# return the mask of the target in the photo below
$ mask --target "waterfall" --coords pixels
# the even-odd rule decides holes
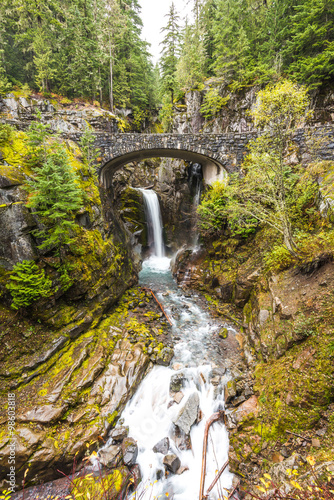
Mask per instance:
[[[153,247],[154,255],[158,257],[165,257],[165,251],[163,237],[163,229],[162,220],[159,202],[156,192],[152,190],[139,189],[143,194],[148,231],[148,241],[149,245]]]

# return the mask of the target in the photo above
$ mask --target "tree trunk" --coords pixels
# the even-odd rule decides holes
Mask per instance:
[[[113,68],[112,53],[112,49],[110,35],[109,33],[109,55],[110,61],[109,59],[110,71],[110,108],[112,112],[114,107],[113,98]]]

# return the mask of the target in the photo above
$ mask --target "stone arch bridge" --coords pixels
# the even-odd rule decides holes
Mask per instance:
[[[224,178],[226,174],[237,170],[242,161],[247,149],[248,142],[256,137],[255,133],[238,134],[234,133],[222,134],[153,134],[126,133],[122,134],[101,134],[94,144],[100,149],[102,156],[102,165],[99,172],[100,179],[106,188],[110,187],[113,174],[124,165],[132,161],[140,161],[147,158],[160,157],[166,157],[177,158],[202,165],[204,178],[207,183]]]
[[[101,181],[106,188],[110,187],[113,174],[124,165],[132,161],[140,161],[147,158],[160,157],[167,157],[183,159],[190,162],[202,164],[203,170],[203,175],[206,183],[210,183],[238,170],[248,149],[248,143],[257,137],[257,132],[214,134],[160,134],[132,133],[110,134],[102,132],[96,135],[95,146],[100,149],[102,158],[99,174]],[[321,157],[332,161],[334,154],[334,125],[321,125],[312,129],[314,135],[326,137],[325,144],[321,148]],[[297,147],[302,161],[307,163],[309,159],[305,138],[306,129],[298,129],[295,133],[293,140]]]

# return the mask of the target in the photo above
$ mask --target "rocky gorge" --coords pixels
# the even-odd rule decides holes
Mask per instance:
[[[146,373],[155,365],[166,367],[172,359],[175,342],[169,323],[149,291],[136,286],[143,256],[149,253],[143,199],[137,188],[154,187],[160,200],[167,252],[171,255],[183,247],[176,255],[173,270],[176,280],[190,293],[199,293],[212,318],[225,326],[214,333],[210,342],[219,348],[215,361],[218,368],[207,377],[224,393],[230,442],[230,470],[253,486],[261,474],[269,471],[275,481],[285,482],[287,468],[306,469],[306,456],[313,453],[321,464],[332,467],[334,430],[333,407],[333,255],[325,254],[298,267],[287,264],[269,274],[263,263],[272,235],[263,229],[247,239],[231,238],[227,231],[220,239],[202,242],[201,249],[193,249],[196,220],[190,166],[181,160],[147,160],[138,166],[135,162],[118,171],[108,189],[99,186],[92,173],[85,169],[79,147],[65,136],[83,130],[86,122],[95,130],[115,132],[119,117],[99,109],[68,110],[60,105],[13,95],[2,101],[2,119],[19,128],[9,143],[1,143],[0,176],[0,277],[2,341],[1,356],[2,411],[1,418],[1,453],[5,460],[10,451],[6,427],[6,398],[9,391],[15,392],[17,400],[17,478],[21,483],[29,463],[28,484],[49,481],[57,476],[57,471],[70,472],[74,461],[91,454],[106,441],[128,402]],[[26,195],[24,184],[33,174],[21,159],[25,156],[24,134],[36,111],[36,105],[52,128],[60,130],[87,196],[83,207],[77,217],[78,245],[69,252],[73,284],[66,292],[58,291],[52,303],[44,299],[35,305],[32,316],[17,317],[10,309],[6,281],[14,263],[27,259],[37,260],[56,284],[59,279],[53,257],[40,250],[31,232],[40,222],[25,205]],[[250,130],[245,112],[253,104],[256,88],[242,96],[230,96],[227,107],[209,124],[200,115],[201,92],[191,92],[182,104],[175,105],[174,130],[180,133]],[[126,479],[136,460],[131,453],[131,438],[116,439],[106,463]],[[332,123],[333,95],[315,97],[317,123]],[[332,172],[328,173],[322,184],[323,194],[319,201],[331,206]],[[164,465],[173,474],[182,466],[170,457]],[[112,462],[121,448],[124,462]],[[174,400],[179,397],[182,384],[171,393]],[[118,494],[128,483],[119,484]]]

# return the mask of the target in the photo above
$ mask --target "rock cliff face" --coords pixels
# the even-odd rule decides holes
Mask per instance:
[[[140,192],[135,188],[142,187],[153,188],[158,194],[162,215],[165,234],[165,242],[169,250],[174,252],[184,244],[191,244],[191,234],[194,224],[192,213],[193,197],[188,183],[189,167],[184,161],[171,159],[154,159],[143,161],[139,164],[133,163],[129,164],[114,174],[111,191],[115,204],[126,226],[134,236],[136,242],[142,246],[137,251],[145,250],[147,245],[147,236],[143,200]]]
[[[217,79],[212,79],[205,82],[205,87],[203,91],[191,91],[185,94],[183,101],[176,104],[174,118],[173,131],[177,133],[226,133],[230,132],[241,133],[250,132],[254,131],[251,119],[247,112],[255,105],[256,95],[260,87],[245,88],[233,93],[229,88]],[[334,118],[334,95],[333,91],[314,91],[312,95],[311,106],[314,111],[314,115],[312,121],[313,125],[333,124]],[[220,96],[225,99],[226,103],[213,119],[205,120],[201,113],[201,108],[205,94],[209,91],[210,88],[218,88]]]

